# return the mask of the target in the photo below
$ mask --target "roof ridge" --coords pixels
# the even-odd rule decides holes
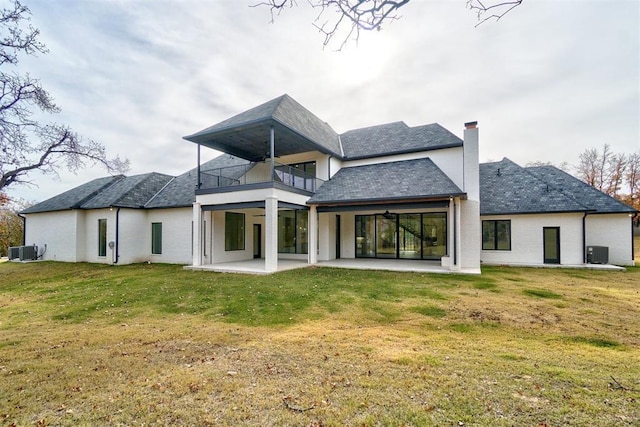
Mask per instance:
[[[168,185],[176,179],[175,175],[174,177],[173,175],[170,180],[168,180],[166,184],[151,197],[151,198],[143,205],[145,209]]]
[[[128,178],[132,178],[141,177],[141,180],[133,185],[128,190],[121,194],[118,198],[113,201],[113,205],[116,206],[124,199],[129,196],[132,192],[141,186],[149,180],[155,175],[170,176],[168,175],[156,172],[150,172],[146,173],[135,175]]]
[[[71,206],[72,209],[80,209],[83,205],[87,203],[101,193],[117,183],[118,182],[127,177],[122,174],[118,175],[113,175],[111,180],[107,183],[87,196]],[[97,178],[100,179],[102,178]]]

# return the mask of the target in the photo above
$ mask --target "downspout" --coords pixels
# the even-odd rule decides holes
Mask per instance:
[[[455,199],[453,199],[453,265],[456,266],[457,264],[457,207]]]
[[[582,244],[583,250],[583,263],[585,264],[587,263],[587,259],[586,238],[586,218],[589,212],[585,212],[583,216],[582,223],[582,240],[583,246]]]
[[[112,264],[117,264],[119,259],[119,213],[121,208],[119,206],[116,211],[116,215],[115,236],[115,259]]]
[[[21,215],[23,214],[18,213],[18,215],[21,219],[22,218],[23,223],[23,227],[22,246],[26,245],[26,216]],[[633,221],[632,223],[632,232],[633,230]]]
[[[640,213],[637,213],[632,216],[631,217],[631,260],[633,264],[635,260],[635,255],[634,234],[634,223],[636,219],[640,214]]]

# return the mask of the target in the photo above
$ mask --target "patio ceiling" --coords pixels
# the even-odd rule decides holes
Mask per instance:
[[[227,128],[213,130],[207,129],[192,135],[184,137],[186,140],[254,162],[262,161],[270,157],[270,130],[273,125],[275,138],[275,156],[279,157],[316,150],[328,154],[333,153],[272,118],[268,118]]]
[[[317,150],[322,153],[342,157],[342,150],[338,135],[330,126],[294,100],[286,94],[243,112],[184,138],[189,141],[233,155],[254,162],[262,161],[270,156],[270,132],[273,127],[275,135],[274,147],[276,157]]]

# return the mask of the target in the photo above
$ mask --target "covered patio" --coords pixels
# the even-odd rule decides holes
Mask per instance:
[[[455,274],[480,274],[480,270],[474,270],[464,269],[460,271],[453,272],[446,267],[442,267],[438,261],[410,260],[394,259],[338,259],[327,261],[321,261],[313,266],[302,260],[279,259],[276,271],[266,270],[264,260],[258,259],[237,261],[196,266],[185,266],[184,268],[190,270],[248,274],[270,274],[295,269],[324,267],[335,268],[408,272]]]

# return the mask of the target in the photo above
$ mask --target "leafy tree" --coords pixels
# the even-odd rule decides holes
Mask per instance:
[[[0,199],[0,257],[7,256],[8,251],[8,247],[15,246],[19,246],[23,244],[23,236],[24,224],[23,220],[18,213],[27,207],[26,203],[20,200],[11,202],[5,200],[4,204]]]
[[[310,5],[319,11],[316,19],[313,24],[324,37],[323,45],[326,46],[330,44],[334,37],[343,38],[339,50],[343,48],[350,39],[359,40],[360,30],[381,30],[384,25],[400,18],[399,10],[408,4],[411,0],[306,0]],[[521,4],[523,0],[467,0],[467,7],[477,14],[479,25],[489,20],[498,20]],[[297,6],[297,0],[265,0],[253,6],[265,6],[270,9],[272,21],[285,9]]]
[[[47,52],[46,46],[38,41],[39,31],[30,25],[30,10],[17,0],[13,0],[8,6],[0,11],[0,193],[5,192],[8,186],[21,183],[32,184],[27,178],[30,173],[37,170],[43,173],[56,175],[63,165],[68,170],[74,172],[88,164],[101,164],[111,173],[123,173],[129,168],[129,161],[118,158],[109,159],[106,155],[105,146],[92,140],[84,139],[65,125],[54,123],[41,123],[34,119],[35,115],[43,113],[54,114],[60,111],[50,94],[43,88],[38,80],[34,79],[28,74],[20,75],[15,70],[20,55],[34,55]]]

